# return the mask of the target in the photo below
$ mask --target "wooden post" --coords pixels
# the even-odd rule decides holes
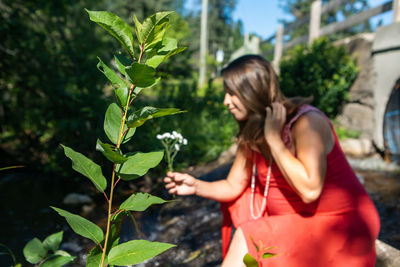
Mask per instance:
[[[283,45],[283,37],[284,29],[283,25],[279,25],[276,35],[276,41],[274,51],[274,55],[273,66],[275,70],[275,71],[279,76],[280,71],[279,70],[279,65],[280,59],[282,55]]]
[[[322,2],[321,0],[317,0],[313,2],[311,8],[311,15],[309,29],[309,44],[311,44],[315,39],[319,37],[320,25],[321,16]]]
[[[392,2],[393,18],[393,23],[400,22],[400,0],[393,0]]]
[[[199,78],[198,85],[199,87],[203,87],[205,83],[206,73],[206,66],[207,44],[207,22],[208,4],[208,0],[202,0],[201,24],[200,48],[200,61]]]

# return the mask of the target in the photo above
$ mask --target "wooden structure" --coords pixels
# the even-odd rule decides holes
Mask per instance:
[[[274,54],[273,62],[276,71],[279,72],[279,64],[283,51],[296,45],[308,42],[310,44],[314,39],[347,29],[363,22],[374,16],[393,10],[393,22],[400,22],[400,0],[388,1],[378,6],[353,15],[342,21],[329,24],[321,28],[320,25],[321,17],[325,14],[348,2],[348,0],[331,0],[323,6],[321,0],[317,0],[312,3],[311,12],[292,23],[279,26],[276,33],[267,38],[263,43],[268,43],[275,39],[276,39],[274,50],[267,51],[266,54]],[[309,33],[307,34],[284,43],[284,35],[297,28],[308,23],[309,25]]]

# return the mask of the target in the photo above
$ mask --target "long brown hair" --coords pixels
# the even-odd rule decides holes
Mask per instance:
[[[279,102],[283,104],[287,111],[287,122],[295,114],[301,105],[311,102],[311,98],[303,98],[299,97],[293,98],[286,98],[281,91],[279,87],[279,81],[270,62],[258,55],[246,55],[236,59],[227,65],[221,72],[224,82],[224,88],[227,93],[231,95],[236,95],[241,101],[248,111],[250,116],[244,121],[238,121],[239,127],[238,142],[239,146],[243,146],[247,150],[258,150],[262,152],[266,151],[267,146],[264,136],[264,125],[266,114],[266,107],[270,106],[274,102]]]

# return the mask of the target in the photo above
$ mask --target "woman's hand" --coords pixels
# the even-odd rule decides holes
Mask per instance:
[[[281,139],[281,132],[284,125],[286,121],[286,109],[281,103],[275,102],[270,105],[272,106],[266,108],[266,116],[264,126],[264,135],[266,140],[268,144],[270,144],[277,140]]]
[[[190,175],[185,173],[172,172],[168,172],[166,177],[164,178],[165,186],[168,191],[170,194],[185,195],[189,195],[196,194],[196,183],[197,179]]]

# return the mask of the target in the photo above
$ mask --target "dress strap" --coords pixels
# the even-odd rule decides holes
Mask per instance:
[[[298,110],[296,114],[284,127],[282,131],[282,139],[286,147],[291,147],[292,143],[291,129],[293,125],[299,118],[301,116],[308,112],[313,111],[318,113],[328,120],[328,122],[333,130],[333,126],[330,121],[328,117],[321,111],[317,108],[307,104],[301,106]]]

